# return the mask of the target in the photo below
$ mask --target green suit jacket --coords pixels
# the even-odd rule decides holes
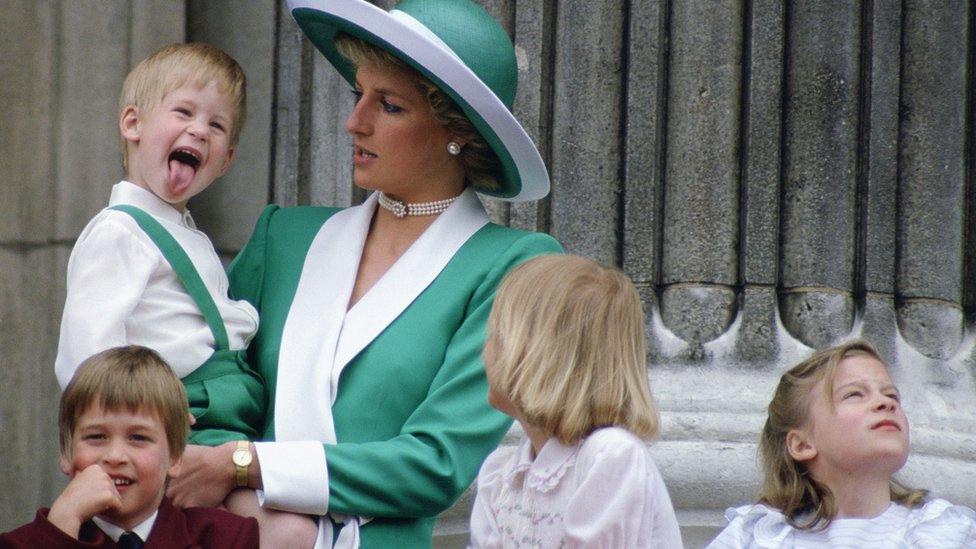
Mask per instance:
[[[561,252],[559,244],[551,237],[486,223],[465,240],[428,285],[353,355],[337,377],[337,393],[331,408],[337,444],[324,444],[328,473],[328,512],[375,517],[360,530],[363,547],[429,547],[436,515],[451,505],[470,484],[486,456],[497,446],[512,420],[489,407],[481,352],[493,296],[501,280],[514,266],[536,255]],[[324,223],[341,209],[307,207],[281,209],[270,205],[260,218],[252,238],[230,268],[231,290],[236,299],[248,299],[261,313],[260,328],[249,349],[249,361],[265,379],[271,399],[264,432],[267,440],[276,440],[275,410],[295,403],[277,396],[282,335],[300,282],[307,284],[328,268],[357,270],[348,258],[324,269],[308,271],[307,255]],[[343,303],[349,303],[345,287],[335,289]]]

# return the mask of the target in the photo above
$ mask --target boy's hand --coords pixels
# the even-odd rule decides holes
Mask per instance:
[[[109,475],[97,464],[93,464],[76,474],[53,504],[48,514],[48,520],[57,527],[77,540],[81,524],[104,511],[120,509],[122,502],[121,497]]]

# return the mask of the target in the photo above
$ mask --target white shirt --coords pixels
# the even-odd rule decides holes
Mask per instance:
[[[729,524],[707,548],[712,549],[735,548],[773,548],[786,547],[802,549],[809,548],[892,549],[923,548],[927,549],[976,547],[976,512],[966,507],[953,505],[943,499],[935,499],[912,509],[893,503],[878,517],[868,519],[852,518],[834,519],[826,529],[818,531],[799,530],[786,523],[785,516],[779,511],[760,504],[731,508],[725,511]]]
[[[199,309],[155,244],[128,214],[106,208],[92,219],[79,236],[69,259],[67,271],[67,292],[55,369],[61,388],[65,387],[81,362],[93,354],[111,347],[129,344],[142,345],[156,350],[181,379],[192,372],[210,357],[216,345],[213,336]],[[124,180],[113,186],[109,205],[129,204],[146,211],[167,229],[189,256],[223,317],[231,349],[244,349],[257,330],[259,314],[248,302],[229,300],[227,276],[209,238],[197,229],[188,211],[181,213],[148,191]]]
[[[679,529],[667,489],[645,443],[627,430],[617,427],[608,427],[596,431],[576,445],[567,446],[551,438],[533,461],[530,442],[527,438],[517,449],[499,448],[488,457],[479,474],[476,498],[471,520],[471,546],[477,548],[515,547],[682,548]]]
[[[121,536],[126,530],[107,521],[95,515],[91,520],[111,539],[117,543]],[[130,531],[138,536],[144,543],[148,538],[158,514],[158,510],[148,518],[135,527]]]

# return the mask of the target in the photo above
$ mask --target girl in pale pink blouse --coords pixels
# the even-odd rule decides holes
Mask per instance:
[[[471,521],[472,547],[682,547],[680,533],[668,492],[644,442],[659,433],[659,417],[646,380],[643,306],[633,285],[623,273],[577,256],[553,255],[532,259],[511,272],[500,287],[488,323],[484,360],[489,386],[488,403],[517,420],[527,436],[518,448],[502,447],[488,457],[479,474],[476,499]]]
[[[845,547],[862,549],[900,547],[949,548],[976,547],[976,512],[937,498],[926,502],[924,491],[907,489],[891,478],[906,462],[909,450],[909,424],[901,406],[899,394],[875,348],[860,340],[818,351],[783,375],[768,408],[769,414],[759,443],[765,477],[758,504],[727,510],[728,526],[710,545],[710,549],[790,547],[794,548]]]

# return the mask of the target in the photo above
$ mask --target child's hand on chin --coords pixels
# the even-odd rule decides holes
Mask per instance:
[[[48,521],[77,540],[81,524],[95,516],[106,511],[119,509],[122,504],[121,497],[109,475],[97,464],[93,464],[76,474],[53,504],[48,515]]]

